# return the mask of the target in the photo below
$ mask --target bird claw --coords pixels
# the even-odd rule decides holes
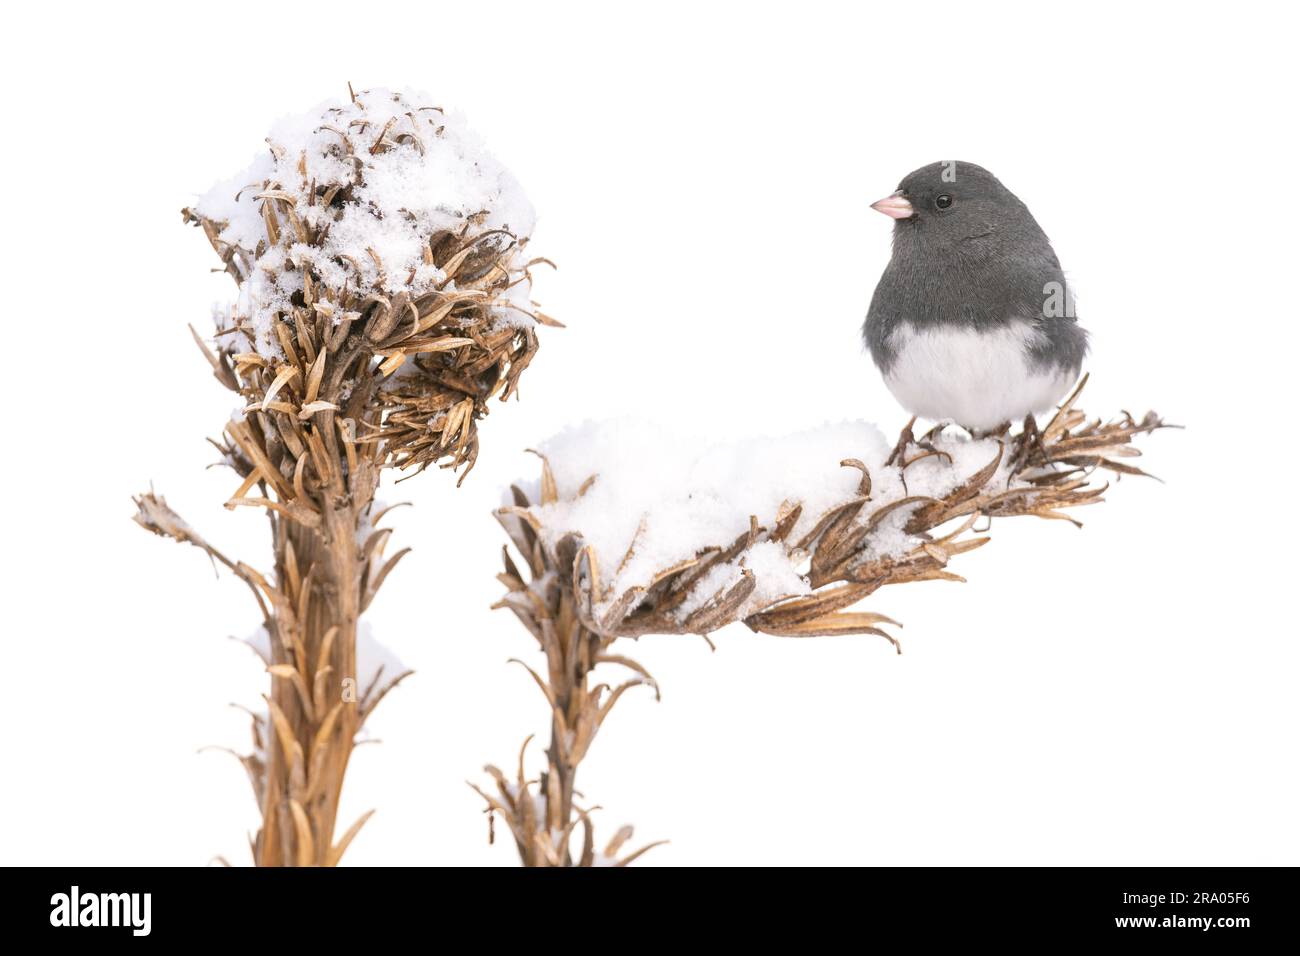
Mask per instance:
[[[1009,432],[1012,424],[1009,421],[992,428],[984,429],[973,428],[968,426],[963,426],[970,436],[972,440],[978,441],[990,438],[1001,440],[1005,439]]]
[[[1038,427],[1036,419],[1031,412],[1024,420],[1022,432],[1017,441],[1017,449],[1012,465],[1012,474],[1016,473],[1034,461],[1045,463],[1049,460],[1042,433]]]
[[[917,419],[914,415],[901,431],[896,445],[885,463],[887,467],[897,464],[902,465],[906,458],[906,453],[909,446],[916,443],[915,437],[912,428]]]
[[[950,466],[953,462],[951,454],[937,447],[927,438],[923,438],[915,442],[916,447],[922,450],[922,453],[912,458],[903,461],[901,466],[905,469],[915,463],[929,457],[942,457]]]
[[[951,466],[953,456],[935,446],[933,439],[944,430],[942,423],[934,427],[919,440],[914,436],[913,427],[917,416],[913,416],[902,430],[897,443],[886,462],[886,467],[897,465],[905,493],[909,493],[905,473],[910,466],[929,457],[941,457]],[[913,446],[921,449],[921,454],[908,458],[908,449]]]

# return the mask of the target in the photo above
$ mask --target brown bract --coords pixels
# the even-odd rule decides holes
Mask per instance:
[[[902,648],[886,627],[897,623],[879,612],[850,609],[885,585],[928,580],[964,581],[949,568],[953,558],[988,544],[987,528],[976,531],[978,520],[1020,515],[1077,522],[1068,511],[1101,502],[1109,483],[1097,480],[1100,472],[1140,475],[1144,472],[1122,460],[1140,455],[1132,439],[1166,426],[1153,412],[1137,421],[1126,413],[1109,422],[1091,419],[1074,407],[1086,378],[1041,432],[1034,425],[1003,438],[987,465],[968,475],[962,474],[943,498],[913,496],[874,501],[872,474],[862,461],[849,457],[840,463],[861,473],[857,494],[823,513],[797,541],[789,538],[802,510],[793,500],[776,515],[751,517],[749,530],[734,541],[720,543],[653,575],[647,585],[616,593],[602,582],[601,568],[620,567],[631,555],[599,555],[576,534],[550,533],[538,508],[559,499],[549,463],[543,458],[540,501],[531,502],[516,486],[513,505],[497,513],[524,563],[523,571],[503,548],[506,594],[496,606],[510,609],[536,639],[547,660],[544,674],[528,668],[550,707],[552,728],[546,768],[537,779],[527,778],[522,751],[513,780],[489,765],[497,792],[485,793],[489,812],[506,820],[525,865],[560,866],[627,863],[641,852],[615,861],[616,845],[597,855],[589,812],[575,804],[576,771],[618,698],[633,686],[659,686],[641,665],[615,648],[619,639],[654,634],[706,634],[738,621],[757,632],[789,637],[872,633]],[[812,593],[780,599],[756,610],[747,606],[756,584],[750,571],[681,615],[678,610],[709,571],[762,541],[774,541],[807,560],[805,578]],[[904,530],[920,542],[900,557],[878,557],[871,544],[873,532],[898,509],[909,509]],[[617,684],[591,683],[595,666],[613,664],[631,676]],[[921,451],[892,467],[902,472],[935,452]],[[581,826],[582,849],[570,849],[570,836]],[[616,843],[620,845],[632,831],[625,827]]]
[[[262,257],[270,245],[321,247],[329,223],[314,229],[295,212],[295,197],[269,181],[258,195],[267,237],[252,251],[222,241],[223,224],[185,209],[184,218],[202,228],[230,275],[242,284],[254,269],[300,269],[301,292],[271,320],[275,348],[239,351],[230,343],[259,341],[246,317],[234,315],[212,349],[194,334],[219,382],[240,395],[244,409],[229,422],[217,446],[240,479],[225,506],[262,508],[270,520],[275,566],[272,576],[226,557],[195,533],[153,492],[138,497],[135,520],[148,530],[200,548],[241,577],[255,596],[271,639],[267,716],[254,718],[255,753],[244,758],[262,814],[262,825],[251,844],[258,865],[334,865],[369,814],[335,838],[335,819],[345,771],[358,730],[383,695],[406,674],[382,674],[369,686],[359,686],[356,656],[357,622],[407,548],[385,558],[390,529],[377,527],[385,512],[373,504],[382,468],[393,467],[416,473],[435,463],[469,472],[479,451],[479,423],[494,396],[503,401],[513,395],[538,346],[533,324],[502,317],[521,308],[510,288],[531,279],[524,238],[483,227],[484,214],[467,216],[458,229],[434,234],[423,249],[424,264],[441,269],[438,285],[415,296],[384,275],[368,288],[351,279],[334,287],[315,272],[311,258]],[[348,188],[308,185],[308,201],[329,207],[349,201]],[[370,154],[400,145],[382,134],[370,148]],[[541,324],[559,324],[530,311]]]
[[[526,242],[500,230],[478,230],[480,216],[468,218],[459,232],[436,234],[425,249],[425,261],[445,274],[439,289],[416,296],[403,292],[392,295],[346,285],[339,290],[315,279],[310,266],[304,267],[304,292],[292,313],[275,320],[273,329],[285,357],[269,359],[258,352],[212,351],[199,341],[219,381],[249,400],[251,410],[275,413],[266,441],[283,478],[290,482],[306,444],[304,434],[313,420],[328,447],[341,443],[369,455],[375,464],[422,470],[433,463],[470,470],[478,454],[478,424],[493,397],[505,401],[516,392],[520,377],[538,351],[535,329],[503,322],[501,313],[520,310],[508,300],[508,290],[519,282],[531,282],[531,267],[548,261],[524,257]],[[324,235],[296,218],[291,197],[271,191],[262,206],[271,236],[293,227],[293,241],[319,245]],[[224,224],[207,220],[186,208],[184,218],[199,225],[236,281],[244,282],[253,266],[219,237]],[[249,342],[255,337],[237,316],[217,340],[245,330]],[[542,312],[526,313],[542,324],[560,325]],[[320,195],[321,203],[343,199],[333,188]]]

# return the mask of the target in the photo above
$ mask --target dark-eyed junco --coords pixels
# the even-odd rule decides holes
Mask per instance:
[[[864,339],[892,394],[912,414],[939,422],[950,421],[979,433],[1051,408],[1077,379],[1087,347],[1087,333],[1075,321],[1073,302],[1062,269],[1045,234],[1022,202],[985,169],[969,162],[935,162],[906,175],[896,192],[871,207],[895,219],[892,257],[876,288],[863,329]]]

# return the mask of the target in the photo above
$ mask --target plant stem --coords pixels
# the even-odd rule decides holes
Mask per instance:
[[[551,644],[551,652],[557,659],[548,661],[552,690],[557,704],[553,711],[551,742],[547,752],[548,767],[541,791],[546,797],[546,823],[551,832],[563,831],[573,820],[573,803],[576,776],[581,757],[572,753],[572,743],[566,727],[574,727],[582,717],[584,707],[589,698],[587,678],[592,666],[592,654],[582,652],[598,638],[574,622],[573,641],[559,640]],[[566,840],[561,849],[562,866],[573,865]],[[580,652],[570,659],[572,651]],[[561,725],[560,714],[565,718]]]
[[[356,633],[362,598],[362,566],[356,540],[358,521],[363,509],[350,504],[322,506],[320,527],[310,527],[283,518],[276,518],[276,567],[281,599],[274,603],[273,665],[293,668],[275,676],[271,696],[272,712],[279,711],[291,732],[292,744],[283,738],[279,724],[268,742],[269,760],[263,806],[264,827],[258,838],[255,855],[259,865],[332,865],[335,861],[333,835],[345,772],[360,722],[356,659]]]

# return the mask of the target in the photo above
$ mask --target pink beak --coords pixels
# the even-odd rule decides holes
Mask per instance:
[[[896,192],[872,204],[871,208],[892,218],[898,220],[909,218],[915,213],[910,201],[902,197],[901,192]]]

